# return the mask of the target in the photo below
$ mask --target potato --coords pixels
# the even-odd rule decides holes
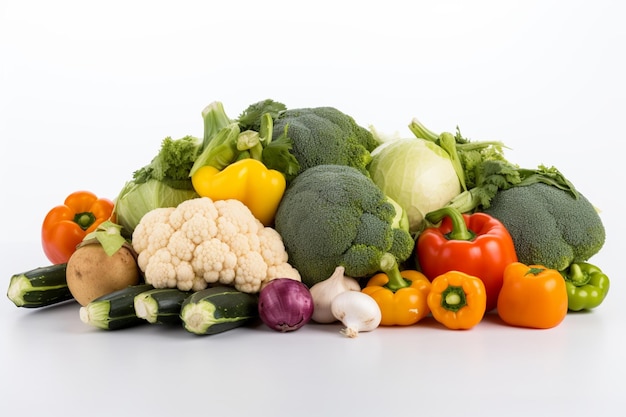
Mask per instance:
[[[81,245],[72,255],[67,263],[66,278],[69,290],[75,299],[83,306],[99,297],[140,282],[140,275],[136,260],[131,250],[124,246],[111,256],[107,255],[101,245],[97,243]]]

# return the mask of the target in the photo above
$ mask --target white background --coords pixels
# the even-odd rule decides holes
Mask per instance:
[[[416,116],[433,131],[454,131],[457,125],[471,139],[503,140],[510,148],[506,156],[523,166],[555,165],[599,208],[608,233],[604,249],[591,260],[612,277],[612,287],[606,301],[591,314],[569,314],[560,326],[546,331],[510,328],[491,315],[469,332],[446,331],[430,319],[411,328],[381,328],[352,340],[341,337],[338,326],[310,325],[294,333],[280,334],[260,326],[209,337],[194,337],[183,330],[149,326],[117,332],[100,332],[81,323],[76,303],[38,311],[19,310],[9,301],[0,302],[0,414],[109,415],[312,415],[515,415],[560,416],[619,415],[625,406],[626,336],[624,321],[624,212],[623,193],[625,89],[625,9],[620,1],[336,1],[111,1],[107,2],[0,0],[0,176],[3,185],[0,277],[7,286],[10,275],[48,264],[39,244],[40,224],[48,210],[71,192],[83,188],[113,199],[134,171],[152,160],[165,136],[202,135],[201,109],[219,99],[233,118],[249,104],[270,97],[292,108],[331,105],[351,115],[362,125],[408,136],[407,124]]]

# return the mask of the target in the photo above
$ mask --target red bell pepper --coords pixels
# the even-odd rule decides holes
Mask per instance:
[[[480,278],[484,283],[487,295],[486,312],[496,308],[498,296],[503,282],[504,269],[510,264],[518,260],[512,238],[505,226],[497,219],[485,213],[463,214],[459,211],[451,207],[445,207],[429,213],[425,217],[428,222],[434,225],[441,225],[428,227],[419,235],[416,246],[416,257],[422,272],[431,281],[438,276],[450,271],[456,270]]]

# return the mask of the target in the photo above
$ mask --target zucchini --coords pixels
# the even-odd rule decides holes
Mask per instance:
[[[245,293],[228,286],[215,286],[198,291],[186,298],[182,305],[181,313],[181,319],[186,330],[199,335],[211,335],[239,327],[259,317],[258,308],[258,294]]]
[[[180,312],[183,301],[192,293],[188,291],[183,291],[176,288],[155,288],[137,295],[134,299],[134,307],[137,316],[153,324],[181,324]]]
[[[127,287],[110,293],[97,298],[81,308],[79,313],[81,321],[92,326],[107,330],[115,330],[134,326],[146,323],[144,319],[137,317],[134,306],[134,300],[137,295],[154,288],[152,285],[144,283]]]
[[[73,299],[73,297],[68,287],[66,280],[66,263],[36,268],[32,270],[13,275],[10,280],[7,295],[10,300],[18,307],[33,308],[37,308],[51,305]]]

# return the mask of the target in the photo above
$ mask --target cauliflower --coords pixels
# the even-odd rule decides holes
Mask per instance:
[[[153,209],[143,216],[132,235],[132,245],[138,256],[138,265],[144,274],[146,282],[157,288],[178,288],[185,291],[198,291],[212,284],[230,285],[243,292],[258,293],[263,285],[275,278],[290,278],[300,282],[301,278],[298,271],[288,263],[288,256],[280,234],[272,228],[264,226],[242,202],[233,199],[214,201],[206,197],[187,200],[175,207]]]

